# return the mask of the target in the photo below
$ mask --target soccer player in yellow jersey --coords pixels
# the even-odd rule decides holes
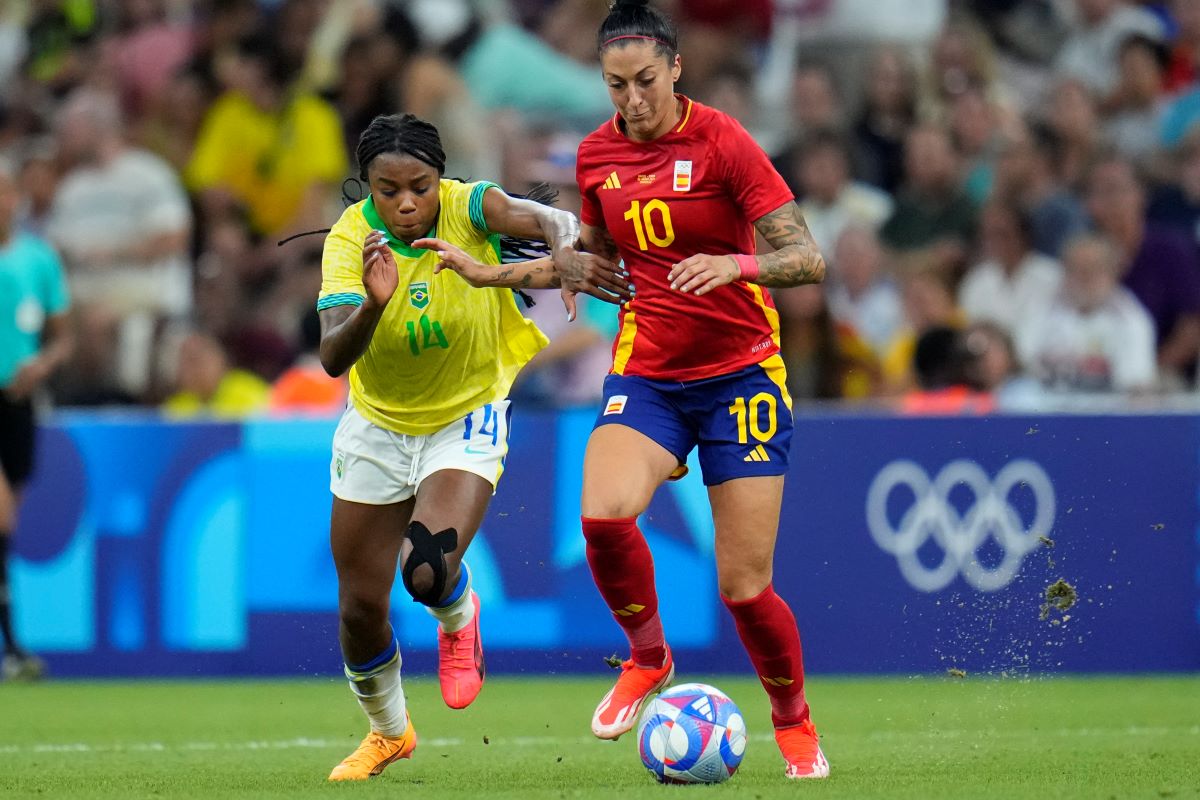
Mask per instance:
[[[389,598],[399,564],[403,585],[439,622],[439,679],[444,700],[453,708],[465,708],[479,694],[485,673],[479,628],[480,604],[463,556],[476,532],[504,466],[509,420],[507,393],[517,372],[548,340],[520,313],[511,289],[476,290],[452,270],[435,271],[439,254],[412,246],[419,239],[437,237],[502,272],[500,236],[543,241],[577,261],[578,222],[572,214],[508,195],[491,182],[465,183],[443,178],[445,158],[436,128],[410,115],[378,116],[360,138],[356,157],[370,196],[347,209],[325,240],[320,301],[322,365],[332,376],[350,372],[350,401],[333,438],[331,544],[339,581],[340,642],[350,686],[370,720],[371,734],[329,775],[331,780],[364,779],[379,773],[392,761],[409,757],[417,744],[401,685],[399,647],[388,620]],[[628,297],[626,280],[607,261],[589,261],[593,283],[616,293],[595,292],[616,303]],[[521,266],[532,272],[554,270],[548,257]]]

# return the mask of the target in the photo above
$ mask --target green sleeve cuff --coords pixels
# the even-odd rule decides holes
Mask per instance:
[[[477,230],[485,234],[490,233],[485,218],[483,208],[483,199],[487,190],[494,187],[503,191],[496,183],[484,181],[476,184],[473,188],[470,196],[468,209],[471,222]]]
[[[333,307],[346,305],[359,306],[364,302],[365,297],[361,294],[344,292],[345,293],[337,293],[328,295],[319,299],[317,303],[317,310],[323,310]]]

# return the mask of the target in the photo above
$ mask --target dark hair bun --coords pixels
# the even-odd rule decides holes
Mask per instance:
[[[656,41],[658,54],[671,58],[678,53],[678,33],[673,23],[647,0],[613,0],[609,13],[598,31],[597,50],[601,52],[614,42],[618,42],[616,46],[623,46],[628,39],[650,39]]]

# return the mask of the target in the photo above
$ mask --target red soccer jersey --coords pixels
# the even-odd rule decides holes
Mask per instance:
[[[635,142],[624,135],[618,114],[582,141],[577,157],[577,180],[582,197],[582,222],[609,230],[636,287],[636,298],[621,308],[621,327],[613,346],[613,372],[662,380],[688,381],[732,373],[770,357],[779,351],[778,315],[769,294],[758,285],[737,281],[699,297],[670,289],[667,277],[673,265],[692,255],[754,254],[755,246],[754,221],[792,201],[794,197],[761,148],[736,121],[721,112],[681,96],[684,110],[678,125],[653,142]]]

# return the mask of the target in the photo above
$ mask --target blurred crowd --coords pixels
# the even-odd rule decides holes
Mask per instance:
[[[684,73],[678,90],[737,117],[762,145],[791,186],[830,267],[825,285],[775,290],[791,390],[796,399],[894,405],[912,413],[1039,409],[1193,396],[1200,341],[1200,0],[1136,3],[1110,0],[659,0],[680,25]],[[315,359],[322,236],[288,237],[325,228],[365,192],[352,157],[359,134],[376,114],[409,111],[438,124],[447,148],[447,176],[497,180],[512,193],[543,181],[560,189],[559,205],[578,211],[573,159],[578,142],[613,112],[596,61],[594,34],[609,5],[604,0],[11,0],[0,9],[0,156],[15,165],[20,197],[16,225],[53,243],[69,277],[76,348],[48,390],[57,405],[156,405],[175,415],[239,416],[271,409],[332,412],[344,402],[345,385],[324,375]],[[514,390],[523,399],[567,406],[597,400],[616,323],[615,307],[588,301],[580,320],[568,326],[556,293],[545,293],[529,312],[553,339]]]

